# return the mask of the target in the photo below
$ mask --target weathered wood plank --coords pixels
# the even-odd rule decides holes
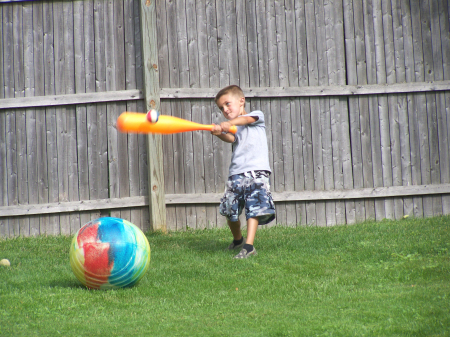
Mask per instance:
[[[115,64],[123,65],[115,69],[115,86],[114,90],[126,90],[127,75],[126,71],[124,26],[124,1],[120,0],[115,0],[113,3],[114,21],[114,27],[113,36],[114,34]],[[120,197],[126,197],[130,196],[130,182],[131,180],[129,166],[130,162],[129,155],[129,150],[128,135],[118,133],[117,142],[118,157],[119,159],[118,163],[119,183],[119,193]],[[119,102],[115,104],[115,114],[113,120],[114,122],[120,114],[128,108],[126,102]],[[129,210],[124,210],[120,212],[120,217],[131,221],[131,214]]]
[[[350,96],[389,94],[404,93],[426,92],[445,91],[450,91],[450,81],[444,80],[442,81],[429,81],[427,82],[421,81],[406,83],[384,84],[369,84],[347,85],[312,85],[299,87],[293,86],[288,87],[264,86],[258,87],[242,88],[247,98],[257,97],[262,98],[297,97]],[[175,88],[161,88],[160,95],[160,99],[172,99],[177,98],[181,99],[204,98],[214,98],[216,93],[221,88],[215,87],[198,89],[174,87]]]
[[[429,139],[427,114],[423,111],[427,111],[426,100],[426,94],[414,94],[415,101],[414,104],[414,112],[416,116],[418,132],[417,135],[419,142],[418,152],[419,154],[419,166],[417,169],[420,176],[419,184],[428,184],[431,182],[430,163],[430,158]],[[415,81],[425,81],[424,66],[424,51],[422,31],[422,24],[418,25],[417,22],[422,22],[421,11],[421,6],[411,6],[411,18],[412,26],[413,46]],[[419,211],[423,212],[423,216],[432,216],[433,212],[433,203],[432,198],[426,196],[423,200],[423,208]],[[423,27],[426,31],[426,22]]]
[[[136,88],[144,88],[144,77],[141,42],[140,7],[140,3],[137,1],[132,1],[133,4],[134,20],[135,27],[134,32],[136,66]],[[149,195],[148,174],[145,174],[148,172],[147,137],[143,135],[138,137],[139,149],[139,170],[141,179],[140,184],[140,195]],[[150,221],[150,216],[148,208],[141,208],[141,223],[143,232],[151,230]],[[145,111],[146,103],[143,99],[137,102],[138,111]]]
[[[0,98],[10,97],[11,83],[13,79],[12,74],[12,61],[13,55],[11,47],[12,47],[12,10],[11,6],[6,5],[1,7],[0,11],[1,17],[1,25],[3,34],[6,34],[3,38],[3,43],[0,61],[2,65],[0,72],[1,74],[0,85]],[[8,160],[10,156],[9,141],[8,130],[9,132],[9,117],[7,113],[3,114],[0,114],[0,154],[1,158],[6,158],[7,160],[2,160],[0,164],[0,179],[2,180],[0,188],[0,192],[1,196],[0,205],[5,206],[10,204],[8,197],[10,192],[8,189],[9,176],[10,168],[8,164]],[[0,236],[9,237],[9,230],[10,224],[8,219],[2,219],[0,222]]]
[[[315,201],[338,200],[369,199],[390,198],[408,196],[437,195],[445,195],[450,194],[450,184],[441,184],[438,185],[396,186],[386,187],[357,189],[349,190],[337,190],[319,191],[315,190],[307,191],[298,191],[272,192],[274,199],[277,203],[297,201]],[[0,206],[0,217],[12,217],[30,215],[77,212],[106,209],[143,207],[148,205],[148,196],[135,196],[137,197],[117,198],[51,203],[43,204]],[[200,194],[167,194],[164,202],[168,205],[201,204],[218,204],[223,193],[204,193]]]
[[[37,147],[36,139],[37,135],[36,126],[36,109],[27,109],[25,112],[26,124],[22,126],[26,131],[26,157],[27,165],[26,165],[28,189],[27,203],[33,204],[38,203],[38,166]],[[22,25],[23,29],[24,55],[25,96],[35,96],[35,79],[34,56],[34,37],[33,16],[33,3],[23,4],[23,21]],[[28,227],[29,227],[27,235],[34,236],[39,234],[39,217],[30,217]],[[40,30],[37,26],[35,30]]]
[[[45,94],[45,74],[44,47],[44,7],[42,2],[33,3],[33,45],[34,91],[34,95],[40,96]],[[45,121],[46,115],[45,108],[36,108],[36,137],[35,141],[36,145],[37,169],[37,187],[36,191],[38,199],[37,203],[44,203],[48,202],[48,170],[46,156],[46,125]],[[39,227],[39,234],[43,233],[43,228],[47,228],[49,220],[49,216],[45,215],[38,218],[35,222]]]
[[[67,158],[68,154],[67,125],[67,110],[63,107],[57,107],[55,111],[56,150],[57,178],[55,187],[58,194],[58,201],[63,202],[68,202],[68,182],[69,178]],[[63,3],[53,3],[53,10],[54,34],[54,61],[55,70],[54,74],[55,94],[66,94],[65,70],[64,63],[65,59],[64,48],[64,24]],[[59,224],[59,233],[53,233],[66,235],[70,234],[70,225],[69,216],[65,214],[61,214]]]
[[[139,29],[139,24],[135,25],[134,4],[135,1],[127,0],[123,2],[124,28],[124,53],[125,73],[126,77],[124,78],[126,90],[136,89],[136,56],[135,31]],[[129,172],[129,196],[140,196],[140,187],[141,175],[139,169],[140,154],[139,141],[140,135],[132,134],[127,135],[128,145],[128,156],[129,160],[127,169]],[[143,230],[142,211],[138,208],[134,208],[130,210],[130,221]],[[137,105],[137,101],[128,101],[126,107],[127,111],[138,111]],[[139,48],[140,44],[136,47]]]
[[[372,158],[372,166],[370,174],[373,176],[373,187],[379,187],[383,186],[382,178],[381,155],[381,150],[380,129],[378,113],[378,98],[370,95],[368,105],[370,132],[370,139]],[[364,34],[366,61],[367,83],[372,84],[377,83],[376,74],[376,67],[375,50],[373,12],[372,3],[368,2],[363,2],[364,28]],[[375,219],[380,220],[385,218],[384,201],[376,200],[375,203]]]
[[[420,184],[420,160],[419,141],[417,123],[417,117],[415,113],[415,107],[416,95],[408,94],[407,99],[408,129],[410,137],[410,159],[411,161],[409,169],[411,172],[411,185]],[[402,29],[403,33],[403,43],[405,50],[405,75],[407,83],[415,81],[414,46],[412,28],[412,22],[410,4],[409,0],[401,0]],[[419,217],[423,216],[423,207],[422,198],[418,197],[413,198],[412,213],[415,216]]]
[[[89,174],[93,179],[90,192],[91,198],[95,198],[94,195],[98,195],[98,198],[105,198],[109,197],[108,174],[104,174],[108,171],[107,122],[107,108],[105,103],[100,103],[95,105],[96,113],[88,114],[88,121],[91,126],[90,130],[91,140],[89,157],[91,162]],[[95,2],[94,3],[94,22],[103,23],[94,25],[95,75],[95,92],[106,92],[106,67],[105,62],[106,58],[105,53],[105,29],[104,25],[105,17],[105,9],[104,2]]]
[[[283,154],[290,157],[285,164],[286,171],[288,175],[285,179],[285,190],[296,190],[296,185],[300,185],[302,189],[304,188],[303,165],[301,137],[300,103],[298,98],[290,98],[285,101],[288,106],[286,109],[289,113],[283,121],[283,134],[288,135],[289,145],[289,153]],[[299,71],[298,58],[297,37],[296,14],[295,2],[292,0],[285,1],[286,31],[287,83],[291,86],[299,86]],[[305,214],[305,204],[292,202],[286,205],[286,222],[288,225],[295,226],[301,222],[302,215]],[[293,182],[294,183],[286,183],[286,180]]]
[[[75,73],[75,92],[85,93],[87,87],[86,78],[86,56],[85,45],[90,40],[90,36],[85,37],[85,29],[89,30],[89,21],[84,22],[85,16],[85,10],[89,12],[89,1],[84,2],[75,2],[73,10],[74,14],[74,51]],[[89,199],[89,189],[88,138],[87,105],[80,105],[76,107],[76,131],[77,153],[78,180],[79,194],[79,199],[84,200]],[[91,218],[89,213],[80,213],[80,226],[90,221]]]
[[[154,108],[159,109],[160,105],[159,98],[159,77],[157,42],[156,9],[155,2],[145,2],[141,1],[141,25],[142,57],[144,68],[144,88],[147,110]],[[164,200],[164,178],[161,136],[157,135],[149,135],[148,140],[148,190],[150,197],[150,225],[153,230],[158,230],[167,231],[166,212]]]
[[[314,86],[302,87],[257,87],[243,88],[245,94],[247,98],[258,97],[302,97],[325,96],[351,96],[404,93],[425,92],[450,91],[450,80],[444,80],[442,81],[416,82],[388,84],[354,85]],[[144,98],[142,90],[136,89],[120,90],[103,92],[40,96],[17,98],[8,98],[0,99],[0,109],[10,109],[17,108],[38,107],[83,104],[104,102],[123,101],[140,100]],[[204,98],[213,98],[220,88],[216,87],[206,88],[160,88],[160,99],[181,99]]]
[[[433,1],[423,0],[420,7],[423,45],[423,58],[424,62],[423,66],[424,74],[424,80],[435,79],[435,71],[439,71],[439,66],[434,64],[433,55],[436,40],[439,40],[439,58],[442,58],[440,44],[439,29],[437,29],[437,37],[432,30],[432,21],[437,19],[431,18],[430,3]],[[426,108],[428,120],[429,157],[429,162],[431,183],[440,183],[440,173],[439,142],[437,121],[436,100],[436,95],[432,93],[426,93]],[[432,197],[432,214],[436,216],[442,215],[442,199],[439,197]]]
[[[313,96],[310,100],[310,122],[311,130],[312,150],[313,182],[315,190],[324,190],[323,164],[322,150],[323,148],[322,143],[320,117],[321,111],[319,98]],[[316,17],[315,1],[305,1],[305,9],[307,20],[306,28],[307,38],[309,83],[317,86],[319,83],[319,61],[316,25],[316,21],[311,19]],[[314,213],[307,210],[307,224],[314,225],[323,225],[326,223],[325,218],[325,204],[323,202],[314,204],[315,209]]]
[[[438,0],[439,8],[439,18],[441,33],[442,58],[443,72],[443,79],[445,80],[450,78],[450,37],[448,33],[450,28],[449,29],[450,4],[445,4],[449,2],[444,0]],[[450,92],[445,92],[444,94],[440,94],[441,100],[441,108],[440,112],[443,121],[446,120],[446,123],[442,122],[444,128],[447,127],[447,138],[448,144],[446,148],[450,151]],[[448,165],[445,164],[445,158],[440,160],[441,166],[441,182],[446,183],[450,182],[450,174]],[[450,214],[450,196],[443,196],[443,214]],[[449,157],[450,153],[447,152],[447,157]],[[444,148],[445,150],[445,144],[443,144]]]
[[[360,127],[361,129],[361,149],[363,156],[362,168],[363,174],[363,187],[373,187],[373,163],[371,143],[370,123],[369,104],[369,96],[364,96],[362,97],[358,97]],[[357,83],[360,85],[366,85],[368,82],[366,67],[365,37],[364,12],[363,3],[359,2],[353,2],[354,16],[356,59]],[[375,219],[375,205],[373,200],[365,200],[364,205],[365,219]]]
[[[210,87],[210,83],[219,82],[216,73],[218,67],[217,42],[217,32],[215,22],[215,3],[211,1],[203,4],[197,7],[199,31],[199,53],[200,87]],[[215,177],[214,166],[214,158],[213,139],[215,137],[207,133],[202,133],[204,154],[203,161],[204,168],[203,175],[205,193],[215,192],[214,175]],[[205,212],[204,219],[205,223],[204,228],[212,228],[216,227],[217,211],[217,206],[205,204],[204,207]],[[202,100],[201,109],[201,117],[200,121],[205,124],[212,124],[212,114],[214,103],[211,99],[207,100]]]
[[[331,97],[324,100],[326,110],[322,117],[326,117],[322,125],[324,137],[324,175],[325,189],[338,189],[342,188],[343,184],[341,152],[342,143],[340,138],[340,120],[342,115],[348,113],[341,110],[338,98]],[[322,77],[322,83],[327,85],[332,84],[339,83],[337,74],[341,71],[341,65],[338,61],[337,49],[342,47],[338,46],[339,40],[334,36],[337,34],[343,34],[339,30],[335,16],[339,12],[332,1],[325,0],[323,3],[323,19],[322,28],[324,36],[323,48],[325,48],[323,53],[324,57],[325,73]],[[340,223],[345,223],[345,204],[342,202],[335,203],[327,202],[326,207],[327,214],[326,225],[331,226]]]
[[[300,122],[299,124],[299,153],[302,153],[298,175],[295,179],[295,186],[300,186],[299,190],[311,189],[311,185],[308,189],[307,185],[313,182],[313,175],[311,165],[308,164],[312,157],[312,145],[310,124],[305,124],[306,120],[310,123],[310,106],[309,99],[299,98],[299,114],[298,118]],[[298,75],[298,87],[304,87],[308,86],[307,44],[306,23],[308,21],[306,17],[304,1],[296,1],[294,5],[295,15],[295,31],[297,47]],[[295,204],[299,207],[300,211],[297,215],[297,223],[304,225],[307,223],[307,212],[312,209],[312,213],[315,213],[314,205],[312,203],[298,202]],[[294,162],[297,160],[294,157]]]
[[[443,183],[448,181],[450,174],[450,169],[448,163],[450,162],[448,137],[447,120],[445,109],[446,104],[445,99],[445,93],[437,93],[434,95],[436,111],[434,131],[437,132],[437,142],[438,146],[436,150],[434,158],[435,176],[439,170],[439,177],[434,177],[435,180],[439,179],[439,182]],[[442,1],[430,1],[430,20],[432,40],[433,79],[444,80],[444,66],[443,62],[445,43],[443,39],[448,38],[448,33],[442,30],[440,20],[434,19],[440,17],[440,11],[439,7],[443,8]],[[434,208],[441,206],[441,209],[437,210],[438,214],[442,214],[444,209],[450,209],[449,201],[446,197],[440,200],[436,200]],[[442,16],[442,25],[448,29],[448,17]]]
[[[45,114],[46,136],[45,143],[46,141],[47,180],[44,187],[47,191],[48,197],[44,198],[44,202],[59,202],[58,177],[57,133],[56,110],[54,107],[48,107]],[[53,7],[51,3],[43,3],[44,43],[43,47],[44,51],[44,58],[46,61],[44,67],[44,95],[55,95],[55,53]],[[55,235],[60,233],[60,217],[57,213],[56,215],[49,215],[48,219],[44,220],[41,227],[41,234]]]
[[[233,43],[237,48],[237,60],[246,60],[243,62],[235,62],[239,64],[238,71],[239,76],[238,78],[240,87],[249,87],[249,76],[250,66],[248,61],[249,59],[249,54],[248,41],[249,37],[247,31],[247,22],[246,9],[248,1],[242,0],[236,0],[235,4],[236,18],[236,24],[235,28],[231,26],[230,29],[236,29],[236,38]]]
[[[19,204],[28,202],[27,166],[27,156],[26,149],[27,145],[26,138],[26,111],[23,109],[18,109],[15,114],[16,149],[17,173],[17,195]],[[14,56],[13,60],[14,74],[14,97],[25,97],[25,63],[23,31],[22,23],[23,21],[23,5],[13,6],[13,26],[14,32],[13,36],[14,46]],[[29,219],[20,218],[15,229],[15,234],[29,236]]]
[[[202,52],[207,48],[206,41],[202,28],[204,20],[203,13],[200,9],[204,5],[195,1],[190,0],[186,2],[186,16],[191,19],[187,29],[188,39],[188,46],[189,64],[190,72],[189,76],[190,82],[190,87],[198,88],[201,86],[200,81],[205,72],[204,64],[200,65],[200,60]],[[203,160],[204,156],[203,147],[203,132],[192,132],[192,137],[189,143],[192,144],[192,164],[193,172],[190,178],[193,180],[187,180],[186,184],[190,186],[185,191],[191,190],[197,193],[205,192],[204,175],[204,164]],[[189,223],[193,224],[193,228],[206,228],[206,209],[201,205],[197,205],[191,208],[193,219],[191,222],[188,218]],[[190,110],[187,115],[193,120],[201,121],[202,117],[201,101],[195,100],[190,102]],[[206,61],[203,57],[203,61]]]
[[[78,182],[79,176],[77,164],[77,130],[76,111],[75,107],[66,107],[67,118],[66,121],[66,127],[67,133],[65,138],[67,151],[64,156],[59,157],[67,160],[68,185],[67,194],[68,201],[73,201],[80,200],[79,195],[79,189]],[[76,84],[75,63],[74,38],[74,12],[73,3],[69,2],[63,2],[64,42],[63,48],[64,58],[64,86],[66,94],[74,94],[76,91],[75,82]],[[69,234],[75,233],[81,226],[80,218],[79,214],[71,214],[69,217],[70,228],[69,226]]]
[[[170,18],[176,16],[176,9],[173,2],[158,2],[158,5],[162,8],[158,11],[161,17],[157,24],[159,28],[158,35],[158,46],[160,59],[165,57],[168,64],[166,72],[162,72],[159,77],[161,86],[167,87],[174,86],[179,86],[178,75],[178,63],[177,65],[178,52],[176,40],[176,25],[170,23]],[[175,141],[179,135],[168,136],[163,143],[164,157],[164,170],[165,192],[170,194],[175,193],[175,180],[176,176],[175,172],[176,156],[178,152],[174,151]],[[177,218],[176,211],[176,207],[166,208],[167,226],[167,230],[176,230]],[[163,101],[161,104],[161,113],[170,115],[174,115],[175,106],[179,104],[172,101]],[[163,69],[164,62],[162,62],[159,67]]]
[[[86,126],[85,135],[87,142],[87,146],[84,154],[87,165],[83,174],[87,176],[87,185],[80,188],[80,199],[85,200],[82,194],[89,195],[88,199],[95,199],[100,198],[98,185],[101,185],[101,177],[97,177],[92,173],[96,170],[101,170],[100,159],[100,155],[95,150],[98,144],[97,133],[98,128],[97,121],[97,106],[93,104],[86,104]],[[94,6],[94,0],[83,1],[83,16],[84,44],[79,48],[83,48],[84,54],[83,73],[86,93],[90,93],[95,92],[96,88],[95,49]],[[101,215],[99,211],[80,213],[80,221],[82,225],[91,220],[97,218]],[[101,175],[106,177],[106,174]]]
[[[358,98],[349,97],[348,104],[349,117],[348,124],[350,131],[351,146],[352,182],[354,188],[362,188],[364,184],[362,148],[362,144],[363,130],[360,118],[360,107]],[[360,38],[357,34],[359,21],[356,17],[360,13],[354,13],[353,1],[343,1],[343,10],[344,16],[346,68],[348,83],[354,85],[358,83],[358,59],[360,55],[358,52],[358,43]],[[355,201],[355,214],[354,220],[358,222],[364,221],[366,216],[365,211],[365,206],[363,201]]]
[[[132,89],[130,90],[121,90],[102,92],[98,92],[57,95],[39,96],[18,98],[6,99],[0,99],[0,109],[28,108],[29,107],[43,107],[82,104],[119,101],[139,100],[144,98],[142,90],[136,89]]]
[[[397,148],[400,164],[401,177],[396,176],[395,182],[399,185],[412,185],[411,172],[411,160],[410,137],[408,126],[408,118],[407,95],[403,94],[398,94],[396,98],[395,104],[398,108],[398,130],[399,144]],[[406,82],[406,65],[402,19],[402,10],[400,0],[392,0],[392,12],[393,34],[395,54],[395,64],[396,82]],[[409,215],[413,215],[413,199],[409,198],[403,198],[403,214]]]
[[[177,31],[178,47],[179,83],[180,87],[189,87],[190,83],[189,44],[187,31],[186,2],[178,0],[176,3],[177,7]],[[176,149],[182,152],[180,158],[182,161],[181,168],[182,174],[176,176],[177,183],[180,187],[180,193],[186,193],[186,189],[190,190],[192,187],[188,185],[193,182],[194,176],[193,161],[192,134],[181,134],[182,147]],[[192,218],[192,211],[189,207],[185,207],[182,210],[180,206],[178,210],[181,217],[177,216],[177,229],[184,230],[193,222],[188,220]],[[180,106],[180,117],[187,119],[191,114],[191,106],[189,101],[181,101]],[[182,219],[184,215],[186,219]]]
[[[273,191],[284,191],[284,178],[282,132],[282,119],[286,118],[284,109],[285,105],[281,100],[270,100],[270,108],[265,113],[265,121],[267,130],[270,135],[269,139],[271,155],[270,154],[272,174],[271,178]],[[284,59],[283,54],[279,55],[278,42],[279,42],[277,28],[277,20],[276,3],[266,3],[267,44],[268,52],[268,78],[270,85],[279,86],[281,81],[285,81],[286,77],[286,71],[283,71],[287,60]],[[282,205],[276,209],[277,223],[281,223],[286,224],[286,206]],[[283,78],[279,79],[281,73]]]
[[[377,173],[382,175],[382,186],[392,186],[392,180],[391,147],[389,131],[389,114],[388,99],[386,95],[378,95],[378,112],[380,136],[381,164],[382,171]],[[387,56],[384,49],[385,45],[384,34],[383,26],[382,7],[381,1],[373,1],[373,17],[374,39],[374,43],[376,66],[376,77],[377,83],[387,83],[386,67],[391,67],[393,63],[391,59],[391,64],[387,64],[385,61],[386,57],[390,57],[390,52]],[[385,200],[385,218],[394,219],[394,205],[393,200]]]
[[[114,125],[119,115],[118,107],[115,104],[107,103],[106,107],[107,111],[106,117],[108,126],[107,130],[108,150],[109,196],[113,198],[120,198],[120,189],[123,183],[120,174],[121,160],[128,162],[128,152],[122,153],[120,150],[122,149],[121,145],[124,141],[124,135],[118,133]],[[116,29],[117,25],[115,15],[115,0],[105,2],[104,21],[103,23],[105,32],[105,57],[106,75],[105,82],[107,91],[114,90],[121,84],[116,83],[120,81],[116,75],[115,68],[116,62],[119,63],[119,55],[121,52],[116,44],[117,43],[116,34]],[[110,215],[114,217],[121,217],[121,210],[111,210]],[[128,176],[122,178],[128,180]]]
[[[383,24],[385,51],[386,57],[386,83],[397,83],[397,68],[399,67],[398,50],[395,45],[396,41],[394,35],[394,30],[401,26],[394,27],[394,19],[395,13],[393,13],[395,3],[392,4],[390,0],[382,3],[383,19]],[[392,183],[394,186],[398,186],[402,185],[402,172],[401,147],[399,117],[399,113],[398,95],[388,95],[388,111],[391,151],[391,163]],[[403,199],[394,199],[394,219],[403,219],[404,211]]]
[[[4,160],[0,162],[0,205],[3,206],[7,204],[7,178],[6,161]],[[0,115],[0,158],[6,158],[6,122],[5,115]],[[0,220],[0,236],[5,237],[8,229],[8,223],[7,219],[5,220]],[[3,69],[2,65],[0,68],[0,99],[4,99],[4,88]],[[0,8],[0,26],[3,32],[3,10],[4,9]],[[3,47],[0,53],[0,64],[3,65]]]
[[[213,0],[206,3],[206,18],[208,41],[208,63],[209,69],[208,80],[209,82],[208,87],[220,87],[219,54],[218,27],[218,19],[216,15],[216,4]],[[218,140],[216,136],[208,135],[207,146],[205,146],[205,151],[209,151],[205,164],[205,184],[206,192],[223,192],[222,187],[225,181],[221,181],[219,185],[216,182],[218,171],[215,166],[217,161],[218,147]],[[216,228],[223,222],[223,218],[218,211],[218,206],[207,206],[207,215],[209,228]],[[205,119],[206,123],[212,123],[216,118],[218,110],[214,101],[211,99],[209,105],[205,106],[206,110]],[[222,220],[220,223],[218,219]]]

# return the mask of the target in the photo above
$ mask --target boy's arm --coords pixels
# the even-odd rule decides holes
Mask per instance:
[[[237,126],[241,126],[254,123],[258,120],[258,117],[248,116],[243,115],[228,121],[222,122],[220,125],[222,129],[223,132],[227,132],[228,133],[231,126],[233,125]]]
[[[233,143],[235,140],[235,136],[229,130],[232,125],[241,126],[253,123],[258,120],[258,117],[244,116],[240,116],[236,118],[229,121],[222,122],[220,125],[214,125],[213,129],[212,129],[211,133],[226,142]]]
[[[211,130],[211,134],[216,136],[220,139],[225,142],[232,143],[235,141],[235,137],[234,134],[230,133],[224,133],[223,134],[221,125],[219,125],[213,124],[213,129]]]

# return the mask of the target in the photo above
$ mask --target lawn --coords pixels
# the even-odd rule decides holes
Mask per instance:
[[[168,233],[146,233],[152,250],[150,269],[138,285],[133,288],[107,291],[89,290],[83,287],[72,273],[69,262],[70,236],[0,239],[0,259],[9,258],[11,267],[0,267],[0,336],[277,336],[450,336],[450,216],[425,219],[406,219],[399,221],[368,222],[351,226],[287,228],[283,227],[259,228],[255,245],[259,255],[246,260],[233,260],[234,253],[226,249],[230,241],[228,229],[221,229]]]

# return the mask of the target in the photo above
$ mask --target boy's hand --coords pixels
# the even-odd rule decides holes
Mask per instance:
[[[220,125],[212,124],[213,128],[211,130],[211,134],[217,136],[221,135],[222,133],[222,127]]]
[[[229,133],[230,131],[230,127],[233,125],[229,122],[225,121],[226,122],[222,122],[220,125],[222,132]]]

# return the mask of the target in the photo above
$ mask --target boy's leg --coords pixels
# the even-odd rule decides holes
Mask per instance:
[[[254,241],[259,222],[257,218],[249,218],[247,221],[247,237],[246,242],[243,246],[243,248],[240,252],[240,253],[235,256],[236,259],[243,259],[253,255],[257,255],[256,249],[253,246]]]
[[[242,238],[241,225],[240,220],[233,222],[227,219],[227,223],[230,229],[233,236],[234,240],[239,240]]]
[[[253,245],[257,229],[258,229],[258,225],[259,223],[258,218],[249,218],[247,221],[247,235],[246,244],[248,244]]]
[[[228,247],[229,250],[240,248],[245,244],[245,239],[242,234],[241,229],[241,225],[240,220],[233,222],[228,219],[227,218],[227,223],[232,233],[233,237],[233,241]]]

